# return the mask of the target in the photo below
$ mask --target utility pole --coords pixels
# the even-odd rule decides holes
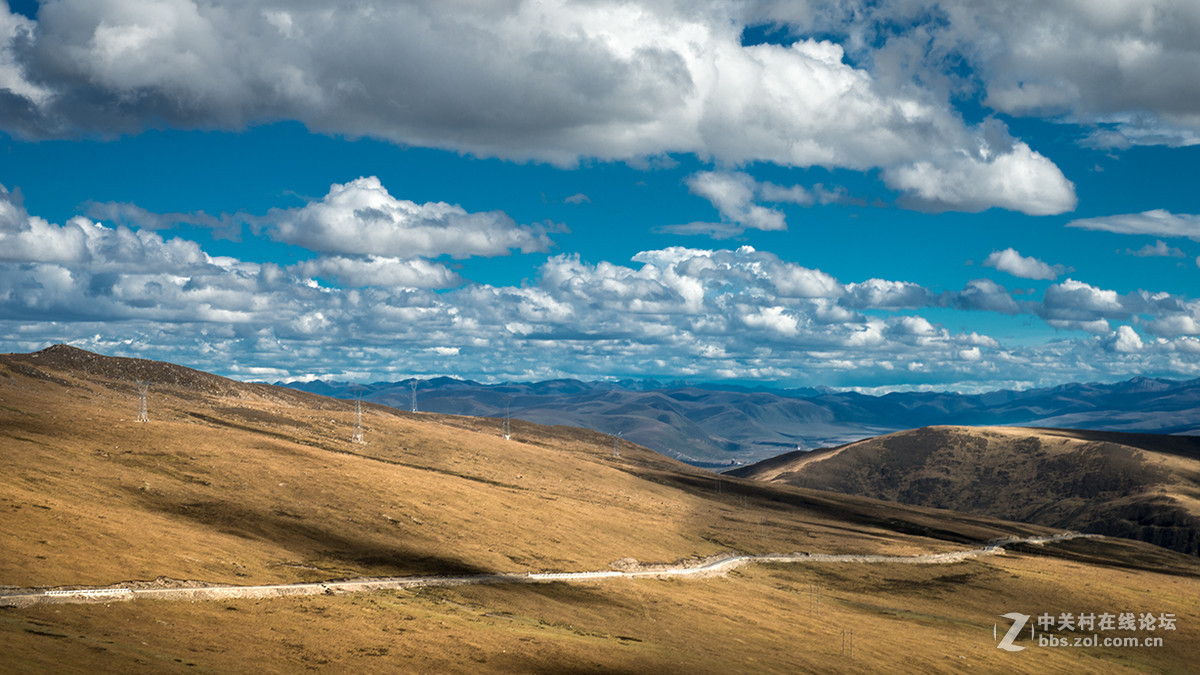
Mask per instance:
[[[138,391],[140,396],[138,422],[149,422],[148,413],[147,395],[150,385],[150,381],[136,380]]]

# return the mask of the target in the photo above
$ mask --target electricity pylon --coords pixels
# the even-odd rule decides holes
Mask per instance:
[[[365,443],[363,436],[362,419],[361,400],[357,399],[355,401],[355,425],[352,440],[353,443],[361,444]]]
[[[502,434],[505,440],[511,440],[511,433],[509,409],[511,399],[506,399],[505,414],[503,425],[503,430]]]
[[[138,422],[149,422],[148,413],[147,395],[150,384],[149,380],[144,382],[136,379],[138,391],[140,396]]]

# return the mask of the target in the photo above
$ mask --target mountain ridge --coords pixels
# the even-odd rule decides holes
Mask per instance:
[[[1071,383],[1026,391],[1004,390],[974,394],[943,392],[893,392],[879,396],[818,388],[783,390],[766,388],[722,387],[715,384],[672,385],[659,388],[630,388],[620,383],[571,380],[493,384],[448,378],[357,384],[330,382],[278,384],[343,398],[361,395],[364,399],[408,409],[412,399],[411,383],[418,384],[418,408],[435,412],[492,417],[505,416],[545,424],[566,424],[622,436],[665,454],[699,466],[718,467],[752,462],[793,450],[812,450],[911,428],[949,424],[1060,427],[1129,432],[1200,435],[1200,379],[1182,381],[1137,377],[1119,383]]]

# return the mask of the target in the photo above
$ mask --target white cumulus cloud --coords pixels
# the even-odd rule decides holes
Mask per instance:
[[[977,155],[956,152],[884,170],[888,184],[907,193],[907,200],[913,206],[934,211],[954,210],[983,211],[993,206],[1034,215],[1051,215],[1073,210],[1077,202],[1073,185],[1050,160],[1031,149],[1026,143],[1013,142],[1008,150],[997,154],[982,145]]]
[[[917,308],[927,306],[935,300],[933,294],[923,287],[915,283],[877,279],[870,279],[863,282],[848,284],[846,288],[847,294],[842,303],[848,306],[858,308]]]
[[[975,279],[968,282],[963,290],[946,298],[947,304],[956,308],[966,310],[990,311],[1006,314],[1016,314],[1022,312],[1022,307],[1004,287],[989,279]]]
[[[1103,289],[1069,278],[1064,281],[1050,286],[1045,293],[1040,311],[1043,317],[1049,319],[1076,321],[1092,321],[1098,318],[1126,318],[1132,313],[1120,295],[1113,290]]]
[[[1036,258],[1023,256],[1013,248],[1009,248],[1002,251],[993,251],[985,260],[983,264],[1020,278],[1040,280],[1050,280],[1055,279],[1068,271],[1066,267],[1058,264],[1050,265]]]
[[[1144,344],[1140,337],[1132,327],[1125,325],[1121,325],[1113,335],[1109,343],[1112,349],[1121,353],[1134,353],[1142,351]]]
[[[550,243],[548,237],[536,228],[518,225],[502,212],[469,213],[460,206],[437,202],[420,204],[393,197],[376,177],[365,177],[343,184],[334,184],[323,199],[298,208],[271,210],[263,220],[273,238],[324,253],[366,254],[405,258],[449,256],[457,258],[508,255],[514,248],[523,252],[546,251]]]

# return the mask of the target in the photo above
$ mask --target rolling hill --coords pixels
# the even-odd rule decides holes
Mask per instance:
[[[1036,428],[998,427],[931,427],[891,434],[826,450],[789,453],[729,472],[740,477],[885,499],[900,503],[927,506],[1141,540],[1189,554],[1200,554],[1200,437]]]
[[[16,589],[122,585],[263,584],[401,576],[605,570],[642,563],[690,562],[718,554],[787,552],[908,555],[954,552],[1005,536],[1054,534],[1051,528],[715,475],[638,447],[594,432],[515,421],[507,441],[497,420],[411,412],[363,404],[363,443],[353,443],[354,403],[273,386],[239,383],[172,364],[106,357],[58,345],[38,353],[0,356],[0,592]],[[292,672],[309,669],[442,672],[715,672],[878,671],[898,664],[931,673],[977,666],[987,670],[1120,672],[1139,669],[1182,670],[1200,633],[1199,563],[1193,558],[1123,539],[1091,539],[1015,547],[1008,553],[947,564],[757,564],[709,579],[619,579],[588,582],[416,588],[351,594],[200,601],[107,601],[0,608],[0,662],[6,672]],[[1178,622],[1161,647],[1102,647],[1087,651],[1041,649],[1031,640],[1019,655],[999,650],[991,634],[1005,612],[1044,613],[1069,610],[1170,612]],[[138,422],[137,379],[149,380],[148,422]],[[843,645],[850,630],[857,636],[850,654]]]
[[[449,378],[358,386],[326,382],[290,383],[285,386],[347,399],[361,393],[364,399],[409,410],[412,383],[418,384],[420,409],[433,412],[490,417],[510,416],[541,424],[578,426],[616,435],[697,466],[716,467],[752,462],[790,451],[830,447],[891,432],[936,425],[1069,427],[1083,429],[1185,435],[1200,433],[1200,380],[1176,381],[1140,377],[1114,384],[1069,384],[1051,388],[966,395],[946,392],[900,392],[877,396],[823,389],[746,389],[645,382],[583,382],[571,380],[489,385]]]

